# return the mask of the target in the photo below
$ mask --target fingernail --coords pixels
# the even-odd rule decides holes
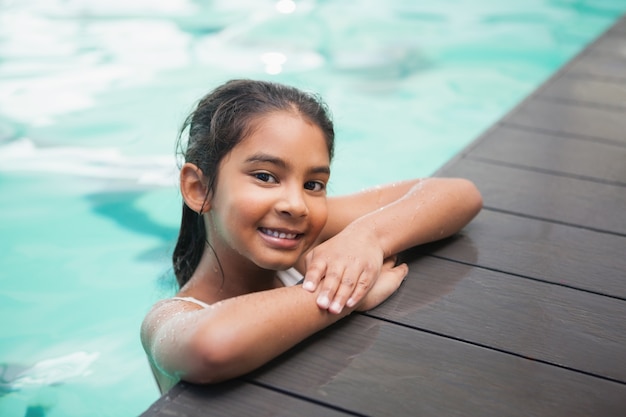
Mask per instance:
[[[355,303],[355,300],[353,298],[349,298],[346,304],[349,308],[350,308],[354,307]]]
[[[314,282],[309,281],[305,281],[303,284],[303,288],[308,291],[312,291],[316,288],[315,287],[313,283]]]
[[[338,302],[334,302],[329,309],[332,312],[336,314],[338,314],[342,311],[342,307]]]
[[[329,307],[330,301],[327,296],[321,296],[317,299],[317,303],[319,307],[326,309]]]

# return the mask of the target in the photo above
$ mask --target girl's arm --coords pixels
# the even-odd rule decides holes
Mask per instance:
[[[314,247],[305,258],[305,289],[315,291],[320,283],[322,288],[318,293],[317,302],[320,308],[327,309],[333,313],[340,313],[346,304],[349,308],[358,303],[378,277],[383,259],[414,246],[448,237],[463,228],[482,209],[482,197],[472,182],[464,179],[450,178],[431,178],[422,180],[411,180],[374,188],[353,195],[329,198],[328,205],[329,218],[320,238],[323,243]]]
[[[141,334],[142,343],[154,367],[170,377],[196,383],[213,383],[238,376],[257,368],[309,336],[356,310],[367,310],[376,306],[397,290],[408,270],[405,264],[395,267],[391,261],[386,263],[376,284],[357,307],[344,309],[341,314],[333,314],[318,308],[315,302],[317,294],[302,290],[300,286],[288,287],[248,294],[220,301],[205,310],[185,301],[167,300],[158,303],[146,317],[142,325]]]

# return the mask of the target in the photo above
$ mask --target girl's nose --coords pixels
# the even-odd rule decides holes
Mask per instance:
[[[276,210],[282,214],[294,217],[302,217],[308,215],[308,207],[303,194],[303,190],[295,190],[291,187],[285,187],[285,189],[276,205]]]

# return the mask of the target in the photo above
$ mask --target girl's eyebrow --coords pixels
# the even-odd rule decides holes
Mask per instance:
[[[249,157],[244,161],[247,163],[259,163],[257,162],[265,163],[269,163],[277,166],[281,168],[287,168],[287,164],[284,160],[274,156],[267,154],[262,153],[258,153]]]
[[[289,165],[286,161],[282,159],[275,156],[263,153],[258,153],[249,157],[244,161],[247,163],[269,163],[274,165],[283,169],[287,169]],[[326,174],[330,175],[330,167],[326,165],[321,166],[313,167],[308,171],[311,173],[317,173]]]

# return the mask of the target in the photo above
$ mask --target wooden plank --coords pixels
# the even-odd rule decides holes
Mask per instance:
[[[618,82],[626,82],[626,60],[615,55],[610,55],[604,54],[600,51],[590,51],[575,59],[567,68],[567,74],[571,74],[602,79],[609,79]]]
[[[566,103],[550,102],[531,98],[502,120],[502,124],[528,128],[535,130],[539,129],[549,133],[562,134],[567,134],[572,136],[594,138],[603,138],[619,144],[626,144],[626,136],[624,132],[624,110],[602,109],[575,105]]]
[[[374,316],[459,339],[593,374],[602,376],[626,383],[626,300],[620,300],[486,270],[462,264],[426,257],[411,262],[409,275],[403,284],[402,290],[370,314]]]
[[[488,131],[467,154],[467,158],[484,160],[500,164],[509,164],[520,167],[525,167],[546,172],[568,175],[601,182],[611,182],[619,185],[626,186],[626,146],[618,146],[614,144],[569,137],[559,136],[508,127],[502,126]]]
[[[626,18],[622,17],[606,32],[589,45],[578,55],[559,70],[556,77],[551,78],[546,84],[551,84],[555,78],[562,74],[592,77],[601,79],[604,78],[620,82],[626,82]]]
[[[534,97],[547,98],[575,102],[588,105],[611,106],[623,111],[626,110],[626,83],[618,83],[603,79],[593,79],[568,76],[562,76],[555,79],[541,88]]]
[[[255,380],[282,390],[292,391],[315,400],[329,402],[356,413],[373,416],[412,416],[419,415],[472,416],[585,416],[596,415],[621,417],[626,407],[626,385],[601,379],[531,360],[457,341],[367,317],[356,315],[323,332],[310,341],[254,374]]]
[[[623,17],[617,21],[610,29],[609,32],[612,33],[619,33],[626,34],[626,17]]]
[[[626,193],[624,187],[588,181],[575,178],[557,176],[515,167],[506,167],[475,160],[462,159],[441,173],[443,175],[467,178],[475,182],[483,196],[485,207],[496,209],[552,221],[560,222],[626,236]]]
[[[620,298],[626,301],[626,238],[618,236],[542,221],[487,210],[483,210],[454,240],[453,244],[439,243],[422,247],[421,250],[431,251],[434,255],[495,270],[542,280]]]
[[[613,55],[626,60],[626,34],[615,31],[610,31],[593,42],[586,51],[592,51],[598,53]]]
[[[278,392],[241,381],[232,381],[221,384],[202,386],[185,383],[179,383],[163,396],[141,415],[141,417],[156,417],[160,416],[183,417],[203,417],[207,416],[216,417],[227,417],[290,416],[329,416],[336,417],[353,415]]]

